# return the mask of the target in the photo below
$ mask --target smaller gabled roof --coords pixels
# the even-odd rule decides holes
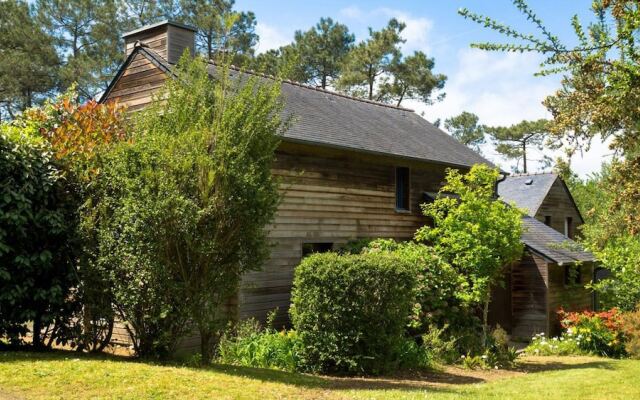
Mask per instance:
[[[523,216],[522,222],[523,230],[521,238],[526,247],[551,261],[560,265],[578,262],[591,262],[596,260],[593,254],[585,250],[576,242],[566,237],[557,231],[534,218],[527,216]]]
[[[558,177],[556,173],[543,173],[539,174],[528,174],[507,176],[506,179],[498,184],[498,194],[502,200],[508,203],[514,202],[518,208],[526,209],[529,216],[535,216],[551,188]]]

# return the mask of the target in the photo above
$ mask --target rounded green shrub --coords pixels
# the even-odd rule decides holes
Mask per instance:
[[[414,263],[390,253],[376,253],[352,255],[340,255],[331,253],[313,255],[303,260],[295,272],[291,314],[294,326],[302,342],[303,361],[307,369],[316,372],[348,374],[379,374],[393,369],[402,364],[402,355],[405,344],[404,334],[414,299],[416,280],[416,269]]]

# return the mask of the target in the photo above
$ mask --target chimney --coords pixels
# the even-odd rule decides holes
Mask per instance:
[[[191,55],[194,54],[196,28],[169,20],[166,20],[155,24],[148,25],[133,31],[126,33],[122,36],[125,41],[125,50],[127,57],[134,49],[137,41],[147,45],[150,49],[156,52],[171,64],[176,64],[183,53],[185,49],[189,49]]]

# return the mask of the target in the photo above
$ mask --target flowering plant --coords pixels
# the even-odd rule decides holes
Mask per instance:
[[[622,329],[622,315],[618,309],[614,308],[608,311],[598,312],[587,311],[581,312],[567,312],[561,309],[558,313],[561,322],[561,326],[565,329],[566,335],[570,335],[580,337],[579,346],[582,350],[590,353],[608,357],[619,357],[625,354],[624,343],[624,335]]]

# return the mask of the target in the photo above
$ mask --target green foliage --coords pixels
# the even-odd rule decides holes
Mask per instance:
[[[352,48],[356,37],[349,32],[348,26],[335,22],[330,18],[322,18],[315,26],[305,32],[301,31],[295,31],[295,40],[290,47],[299,54],[299,65],[300,73],[297,80],[318,86],[324,89],[340,75],[344,59]]]
[[[338,87],[348,91],[355,96],[367,98],[370,100],[381,99],[381,94],[373,95],[381,76],[389,71],[392,65],[398,62],[401,57],[399,46],[404,41],[400,35],[406,25],[395,19],[391,19],[386,27],[379,31],[374,31],[369,27],[369,38],[356,46],[348,55],[343,66],[343,73],[337,83]]]
[[[446,336],[455,340],[458,346],[472,346],[473,337],[477,336],[478,320],[469,303],[462,294],[468,290],[468,282],[431,247],[413,242],[398,242],[387,239],[376,239],[367,243],[359,252],[366,254],[385,253],[398,257],[415,266],[416,270],[415,300],[408,326],[408,332],[412,335],[430,334],[432,330],[440,328],[446,331]]]
[[[180,18],[197,29],[197,46],[205,58],[211,59],[221,52],[227,52],[233,57],[235,65],[242,65],[253,56],[254,48],[258,41],[258,36],[255,31],[257,22],[255,14],[251,12],[241,12],[233,9],[235,1],[231,0],[203,1],[193,0],[179,0],[180,8],[172,11]]]
[[[221,363],[259,368],[267,368],[293,372],[300,370],[304,364],[302,358],[302,343],[298,335],[294,330],[278,332],[272,329],[262,329],[257,321],[249,319],[241,322],[232,330],[228,331],[221,337],[218,347],[218,356],[217,361]]]
[[[613,204],[617,195],[612,189],[612,170],[610,165],[603,165],[601,172],[592,175],[585,179],[570,175],[566,180],[585,220],[585,224],[581,228],[582,241],[595,255],[603,267],[609,271],[610,275],[590,286],[598,293],[598,301],[604,308],[611,308],[616,307],[624,311],[632,311],[640,301],[640,236],[631,234],[623,228],[626,224],[625,219],[629,216],[623,211],[614,209]]]
[[[52,37],[47,34],[36,21],[28,3],[16,0],[0,2],[0,68],[0,105],[6,109],[9,118],[4,117],[0,109],[0,120],[12,118],[15,114],[38,103],[53,90],[56,84],[56,74],[59,61],[55,49]]]
[[[622,324],[621,329],[625,337],[625,350],[629,356],[636,359],[640,359],[640,304],[635,310],[622,314]]]
[[[33,344],[36,348],[44,345],[40,330],[58,320],[66,318],[70,312],[67,301],[71,295],[71,288],[76,282],[76,275],[72,263],[69,244],[72,228],[69,224],[71,211],[66,202],[65,185],[60,168],[54,161],[52,150],[43,139],[36,137],[38,126],[33,120],[24,120],[19,124],[0,124],[0,335],[8,338],[11,343],[18,344],[27,332],[26,323],[33,320]]]
[[[576,335],[579,347],[586,352],[596,355],[608,357],[619,357],[625,354],[624,345],[624,337],[622,329],[622,314],[615,308],[610,310],[596,313],[591,311],[577,312],[565,312],[561,310],[558,314],[561,320],[561,324],[567,333]]]
[[[628,234],[635,235],[640,231],[640,189],[637,184],[640,179],[640,111],[637,106],[640,89],[640,69],[637,62],[640,55],[637,44],[637,34],[640,29],[640,3],[628,0],[598,0],[590,3],[595,21],[584,27],[576,14],[570,21],[577,38],[577,46],[567,46],[554,36],[524,0],[513,0],[514,4],[539,31],[540,35],[527,35],[487,17],[475,14],[463,8],[460,12],[463,16],[500,33],[516,42],[504,44],[482,43],[474,46],[487,50],[510,51],[536,51],[546,56],[541,74],[563,72],[561,88],[545,99],[544,104],[554,117],[549,129],[553,138],[566,144],[565,149],[569,155],[582,148],[588,148],[594,139],[611,139],[610,146],[616,156],[612,165],[608,189],[614,196],[609,206],[608,212],[621,214],[620,225],[615,228],[621,233],[626,230]]]
[[[395,102],[396,106],[400,106],[403,100],[408,99],[418,100],[429,105],[444,98],[445,94],[441,92],[434,100],[432,96],[435,92],[444,88],[447,77],[442,74],[434,74],[432,69],[436,66],[434,58],[428,58],[426,54],[420,51],[416,51],[413,55],[406,56],[401,60],[397,60],[390,66],[388,72],[392,77],[382,83],[380,89],[379,100],[390,102]]]
[[[357,255],[340,255],[332,253],[316,254],[304,259],[295,272],[291,314],[293,324],[303,344],[304,359],[307,368],[313,371],[353,374],[365,373],[376,374],[392,370],[401,364],[401,351],[406,350],[404,334],[413,299],[416,270],[415,265],[410,262],[392,254],[382,252]]]
[[[99,215],[96,220],[99,243],[99,265],[113,280],[115,302],[122,317],[133,325],[140,354],[165,353],[192,323],[200,331],[203,362],[210,362],[214,334],[225,325],[227,316],[222,306],[236,290],[243,272],[258,269],[269,254],[265,226],[273,217],[279,198],[276,182],[271,175],[271,167],[280,134],[287,124],[281,118],[280,88],[278,81],[265,81],[230,70],[224,59],[216,67],[216,75],[212,80],[207,70],[208,64],[200,59],[192,60],[187,53],[176,68],[176,79],[170,80],[152,105],[136,116],[133,141],[120,143],[104,160],[103,172],[100,177]]]
[[[449,327],[448,324],[440,328],[434,325],[428,327],[426,334],[421,336],[422,346],[425,351],[428,355],[429,360],[433,362],[450,364],[458,360],[460,353],[457,347],[457,339],[451,338],[447,331]]]
[[[479,153],[481,152],[479,146],[485,142],[485,126],[479,124],[479,117],[472,113],[464,111],[456,116],[449,118],[444,121],[444,127],[454,138]]]
[[[493,286],[501,284],[504,268],[521,257],[523,246],[520,239],[521,231],[521,211],[495,199],[494,195],[495,185],[500,172],[483,165],[476,165],[465,175],[454,169],[448,171],[445,184],[440,190],[440,196],[432,203],[423,205],[423,213],[433,219],[433,227],[426,225],[416,232],[416,240],[432,244],[437,253],[467,279],[467,285],[460,295],[464,301],[477,304],[483,304],[483,334],[485,345],[487,338],[487,327],[488,307]]]
[[[522,172],[527,173],[528,150],[533,146],[539,150],[543,149],[544,142],[549,130],[549,122],[543,119],[532,121],[525,121],[506,127],[486,127],[485,131],[496,143],[496,151],[500,154],[509,159],[517,160],[516,172],[520,171],[519,170],[520,159],[523,163]]]

